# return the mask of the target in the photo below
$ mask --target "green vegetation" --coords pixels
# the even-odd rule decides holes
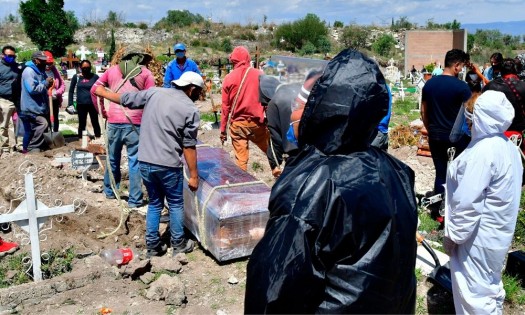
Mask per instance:
[[[419,119],[420,115],[419,111],[417,110],[418,106],[418,101],[415,97],[410,95],[406,95],[404,99],[399,98],[395,100],[392,106],[392,115],[390,125],[392,126],[403,125],[407,125],[414,120]]]
[[[22,284],[32,281],[32,270],[27,262],[27,258],[31,255],[27,253],[19,253],[19,254],[8,256],[0,261],[0,288],[10,287],[9,286]],[[75,256],[75,251],[73,247],[62,250],[50,250],[47,254],[43,255],[41,268],[43,279],[49,279],[60,275],[72,271],[72,263]]]
[[[253,171],[257,172],[259,171],[263,171],[264,169],[263,167],[259,162],[255,161],[252,163],[252,167]]]
[[[522,288],[520,280],[515,277],[509,275],[505,273],[502,276],[503,285],[506,293],[505,300],[515,305],[525,305],[525,290]]]
[[[425,231],[429,233],[438,229],[440,223],[432,219],[428,213],[424,212],[420,212],[419,216],[420,222],[420,224],[418,230],[421,231]]]
[[[286,23],[279,26],[276,30],[274,35],[275,39],[274,45],[279,48],[294,52],[299,51],[306,53],[312,51],[312,46],[316,52],[320,52],[320,46],[327,45],[326,44],[326,37],[328,33],[328,30],[324,22],[315,14],[309,13],[303,18],[291,23]]]
[[[199,14],[194,14],[186,10],[168,10],[167,16],[163,18],[154,25],[154,28],[159,29],[161,28],[166,29],[172,29],[178,27],[186,27],[198,23],[204,23],[204,18]]]
[[[394,48],[397,42],[396,41],[392,35],[388,34],[382,34],[372,45],[372,50],[382,56],[387,56],[385,57],[391,56]]]
[[[78,22],[74,16],[74,12],[66,13],[63,9],[64,1],[60,0],[50,0],[46,1],[38,0],[29,0],[24,2],[20,2],[20,12],[26,33],[33,43],[36,44],[39,50],[48,50],[57,56],[63,56],[66,52],[66,47],[74,42],[73,36],[78,27]]]
[[[354,24],[345,27],[341,38],[341,42],[344,47],[349,48],[357,49],[358,50],[366,47],[368,37],[370,33],[368,29]]]

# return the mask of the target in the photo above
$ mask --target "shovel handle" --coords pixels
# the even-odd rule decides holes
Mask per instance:
[[[48,89],[48,96],[50,111],[50,121],[53,125],[54,121],[54,110],[53,105],[52,92],[54,88],[53,85]]]
[[[435,268],[437,268],[441,266],[439,259],[436,254],[434,250],[432,248],[426,241],[422,235],[417,231],[416,232],[416,238],[417,242],[421,244],[429,253],[433,259],[435,264]]]

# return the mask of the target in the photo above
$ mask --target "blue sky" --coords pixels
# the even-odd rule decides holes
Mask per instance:
[[[65,0],[65,11],[73,10],[81,23],[87,20],[106,19],[108,10],[114,11],[122,15],[127,22],[145,22],[149,24],[153,24],[166,15],[167,10],[186,9],[193,13],[197,13],[216,22],[235,23],[262,23],[264,14],[268,17],[266,21],[280,23],[304,17],[308,13],[314,13],[322,19],[332,23],[336,20],[342,21],[345,25],[351,23],[385,25],[390,25],[392,18],[396,19],[402,16],[408,17],[409,21],[424,25],[428,19],[432,19],[436,22],[441,23],[449,22],[456,19],[462,23],[479,23],[505,21],[519,21],[525,19],[525,0],[500,0],[496,1],[478,0],[414,0],[410,1],[396,0],[266,0],[203,0],[199,1],[131,0]],[[0,0],[1,11],[0,18],[10,13],[16,14],[20,0]]]

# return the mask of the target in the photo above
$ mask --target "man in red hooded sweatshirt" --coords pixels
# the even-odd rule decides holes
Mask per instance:
[[[239,46],[235,48],[230,56],[230,60],[235,69],[225,77],[222,89],[222,107],[220,131],[220,139],[223,144],[227,138],[227,125],[229,124],[230,135],[235,154],[236,164],[246,172],[249,155],[249,146],[248,141],[255,143],[263,152],[267,151],[269,137],[269,133],[265,123],[264,109],[259,100],[259,76],[263,73],[260,71],[251,67],[250,55],[248,49],[242,46]]]

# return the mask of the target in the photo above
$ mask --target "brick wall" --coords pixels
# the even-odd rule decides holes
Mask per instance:
[[[414,64],[418,71],[425,65],[427,65],[435,61],[444,67],[444,60],[446,52],[452,49],[461,49],[466,51],[466,30],[453,30],[455,31],[441,30],[434,31],[428,30],[412,30],[406,32],[405,39],[405,73],[408,73]]]

